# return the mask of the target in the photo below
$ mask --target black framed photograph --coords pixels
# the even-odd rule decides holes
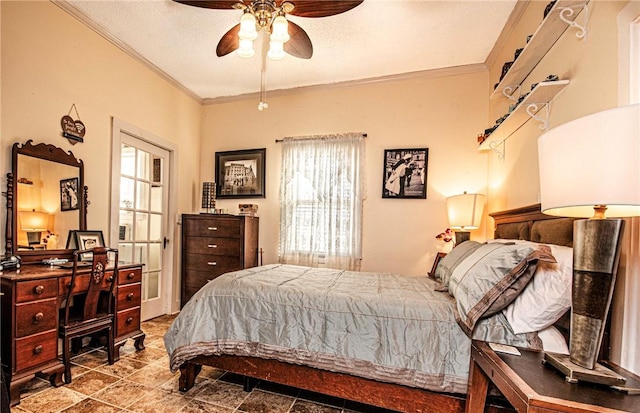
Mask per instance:
[[[228,198],[265,198],[265,166],[266,148],[261,149],[243,150],[220,152],[215,152],[215,165],[216,197],[221,199]]]
[[[105,245],[103,234],[103,232],[99,230],[91,231],[82,231],[78,230],[74,231],[75,235],[75,247],[70,247],[74,249],[83,250],[90,249],[98,247],[104,247]],[[88,253],[86,254],[82,254],[81,259],[83,261],[92,260],[92,253]]]
[[[62,211],[78,210],[80,206],[79,203],[78,191],[79,181],[79,177],[60,180],[60,188],[61,210]]]
[[[426,199],[427,178],[428,166],[428,148],[411,148],[407,149],[384,149],[384,169],[382,185],[382,198],[422,199]]]

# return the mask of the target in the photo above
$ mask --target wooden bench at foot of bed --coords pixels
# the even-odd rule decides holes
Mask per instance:
[[[466,395],[433,392],[426,390],[372,380],[346,374],[328,371],[300,365],[296,365],[275,360],[247,357],[222,355],[218,356],[202,356],[194,358],[180,367],[179,389],[184,392],[192,388],[203,364],[247,377],[276,383],[370,405],[398,411],[404,413],[464,413]],[[486,412],[511,412],[511,409],[493,404]],[[245,384],[245,390],[250,390]]]

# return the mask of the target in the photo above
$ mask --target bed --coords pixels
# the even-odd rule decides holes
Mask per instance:
[[[495,222],[495,241],[481,244],[469,241],[461,244],[443,259],[430,277],[408,277],[395,274],[361,273],[274,264],[226,274],[207,284],[185,306],[164,336],[172,371],[180,370],[179,389],[184,392],[193,386],[203,364],[257,379],[265,380],[402,412],[463,412],[466,389],[471,338],[537,349],[553,341],[552,351],[566,351],[567,311],[570,300],[565,290],[570,287],[570,269],[573,220],[546,216],[533,206],[491,214]],[[540,309],[539,299],[550,300],[556,295],[558,300]],[[529,315],[532,301],[540,311]]]

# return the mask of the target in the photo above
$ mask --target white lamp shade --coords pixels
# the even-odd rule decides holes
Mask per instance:
[[[246,11],[241,18],[240,23],[240,29],[238,33],[239,40],[255,40],[258,36],[256,25],[256,19],[254,15]]]
[[[479,194],[469,194],[466,193],[446,198],[446,204],[449,220],[449,224],[452,229],[459,229],[468,230],[477,229],[481,223],[485,200],[485,195]]]
[[[43,212],[26,211],[19,212],[20,227],[23,231],[30,232],[42,232],[47,230],[49,215]]]
[[[623,217],[640,215],[640,104],[636,104],[603,111],[571,121],[550,130],[538,138],[541,208],[545,214],[572,217],[593,217],[595,205],[605,205],[607,217]]]

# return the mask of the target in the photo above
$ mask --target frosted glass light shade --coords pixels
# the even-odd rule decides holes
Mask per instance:
[[[272,24],[272,32],[270,38],[271,41],[276,41],[284,43],[288,41],[290,37],[288,33],[288,22],[285,17],[281,15],[275,18]]]
[[[538,141],[541,201],[541,211],[548,215],[589,218],[594,215],[594,205],[606,205],[606,217],[624,217],[640,215],[640,104],[636,104],[603,111],[573,120],[550,130],[539,137]]]
[[[255,51],[253,48],[253,40],[241,39],[239,42],[240,46],[237,50],[237,54],[241,57],[246,58],[254,57]]]
[[[485,200],[485,195],[479,194],[467,194],[466,193],[446,198],[446,204],[449,220],[449,224],[452,229],[457,229],[470,230],[477,229],[481,223]]]
[[[240,23],[240,29],[238,33],[239,40],[249,40],[254,41],[258,36],[256,25],[256,19],[254,15],[246,11],[241,18]]]
[[[280,60],[285,57],[285,53],[283,47],[283,43],[278,41],[270,41],[270,48],[268,52],[268,57],[273,60]]]

